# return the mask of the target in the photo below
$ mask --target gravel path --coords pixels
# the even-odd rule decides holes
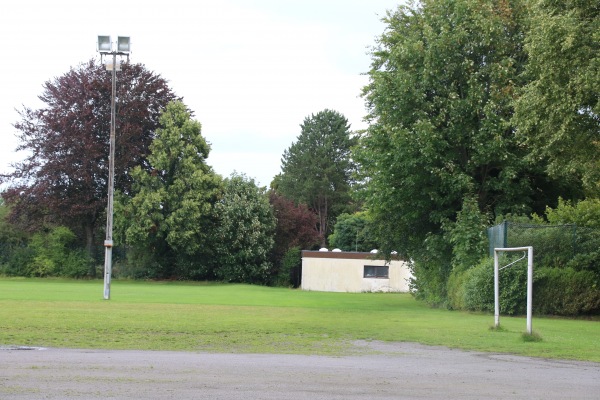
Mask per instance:
[[[345,399],[600,399],[600,363],[549,360],[498,354],[471,352],[407,343],[390,343],[370,342],[356,344],[362,348],[361,355],[339,357],[257,354],[221,354],[174,352],[82,350],[60,349],[30,349],[0,348],[0,399],[228,399]]]

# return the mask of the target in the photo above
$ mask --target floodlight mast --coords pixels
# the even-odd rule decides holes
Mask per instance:
[[[112,238],[113,224],[114,173],[116,124],[116,109],[115,105],[116,93],[117,56],[126,56],[129,61],[130,45],[130,37],[119,36],[117,42],[117,51],[112,51],[112,40],[110,36],[102,36],[98,35],[98,51],[101,55],[101,62],[104,55],[112,55],[112,64],[110,69],[108,64],[106,68],[111,70],[112,79],[111,102],[111,116],[109,146],[109,163],[108,186],[107,218],[106,233],[106,237],[104,242],[105,252],[104,279],[104,300],[110,300],[110,288],[112,272],[112,252],[113,242]]]

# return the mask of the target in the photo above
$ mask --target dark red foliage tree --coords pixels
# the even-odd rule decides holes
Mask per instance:
[[[64,75],[46,82],[39,99],[46,105],[39,109],[25,107],[19,113],[22,119],[14,125],[20,133],[20,143],[17,149],[25,151],[28,155],[24,161],[13,165],[14,172],[2,176],[2,180],[11,184],[1,195],[11,208],[11,220],[33,231],[49,224],[58,224],[70,227],[82,240],[91,256],[95,247],[96,230],[103,225],[107,200],[111,89],[111,74],[95,59],[71,69]],[[115,188],[128,194],[131,182],[128,172],[135,165],[149,166],[146,157],[158,123],[160,111],[171,101],[177,98],[162,77],[146,69],[143,65],[125,63],[117,74],[115,172]]]
[[[287,251],[294,247],[298,247],[301,249],[310,249],[322,242],[322,238],[316,228],[318,223],[318,216],[313,212],[304,204],[297,204],[272,190],[269,194],[269,200],[277,220],[275,235],[275,241],[272,253],[272,262],[275,267],[279,266],[283,257]]]

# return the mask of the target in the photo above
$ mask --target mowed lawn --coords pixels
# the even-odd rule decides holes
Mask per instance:
[[[169,282],[112,281],[111,300],[103,300],[103,282],[45,279],[0,278],[0,346],[37,346],[44,347],[232,352],[346,355],[359,350],[353,345],[356,340],[405,341],[472,350],[564,359],[586,360],[600,362],[600,321],[533,317],[533,329],[543,340],[535,342],[523,341],[522,334],[526,329],[526,318],[501,316],[501,330],[492,330],[494,315],[432,309],[407,294],[360,293],[325,293],[245,285]]]

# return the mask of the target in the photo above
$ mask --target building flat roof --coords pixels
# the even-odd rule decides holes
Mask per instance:
[[[302,258],[319,258],[342,259],[364,259],[381,260],[385,260],[385,257],[380,253],[361,252],[333,251],[320,251],[302,250]],[[397,255],[392,258],[398,260]]]

